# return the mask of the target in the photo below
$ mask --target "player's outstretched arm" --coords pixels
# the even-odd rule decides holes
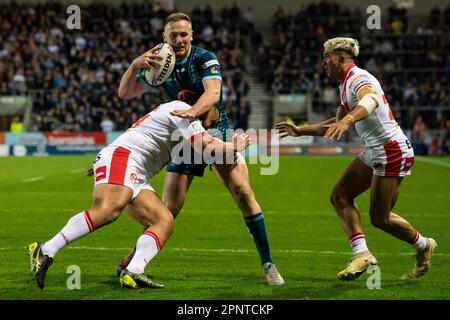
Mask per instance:
[[[137,73],[142,69],[152,68],[159,69],[161,66],[162,57],[156,54],[160,47],[159,45],[158,45],[148,51],[144,53],[135,59],[128,68],[122,77],[119,86],[118,90],[118,94],[119,98],[126,100],[139,96],[145,92],[146,90],[136,77]]]
[[[344,132],[346,132],[351,125],[358,121],[362,120],[366,118],[379,106],[378,97],[374,88],[370,86],[367,86],[360,90],[357,95],[359,101],[358,105],[345,116],[343,118],[336,122],[325,126],[327,129],[324,137],[331,139],[335,138],[339,140]]]
[[[292,124],[285,122],[281,122],[276,124],[275,129],[278,129],[280,133],[280,138],[283,138],[287,136],[295,136],[293,137],[300,136],[323,136],[327,129],[325,126],[326,125],[336,122],[336,117],[333,117],[322,122],[304,127],[298,127]]]
[[[244,150],[248,147],[251,142],[250,137],[245,134],[235,134],[232,138],[232,142],[226,143],[221,140],[211,136],[208,133],[202,136],[201,144],[195,141],[192,144],[193,147],[197,152],[201,153],[206,150],[210,154],[213,156],[217,155],[221,156],[222,155],[233,154]]]

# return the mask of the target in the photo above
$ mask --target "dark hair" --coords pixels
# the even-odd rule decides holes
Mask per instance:
[[[341,54],[345,54],[350,58],[355,61],[357,60],[357,59],[353,53],[352,51],[351,53],[351,51],[340,48],[333,51],[336,52],[340,52]]]

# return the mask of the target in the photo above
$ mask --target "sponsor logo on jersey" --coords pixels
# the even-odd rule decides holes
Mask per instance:
[[[98,181],[106,178],[106,166],[104,166],[97,168],[95,171],[95,181]]]
[[[216,67],[211,68],[211,74],[218,74],[219,72],[219,66],[214,66]]]
[[[350,82],[349,87],[353,87],[352,86],[355,82],[356,81],[359,79],[363,78],[367,80],[367,81],[371,81],[370,80],[365,74],[361,74],[359,75],[358,75],[354,77],[353,78]]]
[[[206,62],[202,65],[203,69],[205,69],[213,65],[219,65],[219,64],[218,60],[214,59],[215,60],[210,60]]]
[[[136,185],[138,183],[138,179],[136,174],[135,173],[131,173],[130,176],[130,180],[133,185]]]
[[[384,166],[382,165],[384,164],[376,162],[374,163],[373,164],[373,168],[376,169],[380,169]]]
[[[186,89],[182,90],[177,93],[177,99],[187,103],[190,104],[192,104],[196,102],[200,96],[202,94]]]

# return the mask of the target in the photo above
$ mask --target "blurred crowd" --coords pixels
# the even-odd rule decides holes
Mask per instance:
[[[288,12],[280,6],[273,16],[271,41],[259,46],[256,60],[268,90],[281,94],[310,93],[313,98],[313,111],[334,114],[339,99],[337,86],[334,81],[326,78],[322,71],[322,56],[323,43],[329,38],[336,36],[349,36],[358,38],[361,48],[357,62],[379,79],[397,119],[415,143],[424,143],[428,146],[422,149],[438,153],[448,152],[450,117],[450,111],[422,111],[428,107],[450,107],[450,39],[448,35],[450,28],[450,4],[443,12],[438,8],[433,9],[428,16],[418,17],[410,17],[407,10],[390,6],[387,19],[382,19],[381,30],[368,30],[366,26],[367,14],[357,9],[352,9],[324,0],[319,3],[312,3],[304,6],[294,13]],[[416,128],[418,122],[423,121],[425,128],[432,128],[438,131],[423,130],[419,132]],[[440,147],[432,149],[431,145],[440,143]]]
[[[193,8],[189,13],[192,19],[194,32],[194,44],[215,52],[222,66],[223,76],[223,99],[233,127],[247,129],[251,105],[247,96],[250,88],[245,76],[244,59],[248,56],[258,67],[259,77],[266,85],[267,92],[284,94],[309,93],[313,96],[313,109],[318,112],[332,114],[339,99],[336,84],[322,74],[321,57],[323,41],[334,36],[357,36],[361,46],[358,63],[379,78],[396,118],[415,144],[423,146],[424,153],[448,153],[450,90],[450,5],[444,10],[435,8],[425,17],[410,16],[407,10],[394,7],[389,8],[380,30],[368,30],[366,26],[367,14],[359,9],[350,9],[334,2],[322,1],[300,6],[297,12],[291,13],[280,7],[274,13],[270,30],[261,30],[255,27],[255,11],[250,7],[245,8],[234,3],[214,12],[208,5]],[[0,95],[33,95],[34,102],[31,131],[101,131],[124,130],[146,113],[168,99],[161,88],[155,88],[141,97],[127,101],[118,98],[117,89],[122,75],[133,59],[163,40],[162,34],[165,17],[169,14],[159,2],[146,2],[139,4],[128,4],[115,7],[100,2],[81,7],[82,17],[81,30],[69,30],[66,26],[67,12],[63,5],[54,1],[32,5],[21,5],[11,2],[0,4]]]
[[[133,59],[162,41],[164,21],[169,13],[157,2],[148,2],[111,7],[104,3],[94,3],[81,7],[81,30],[69,30],[66,26],[67,13],[64,5],[55,1],[32,5],[21,5],[11,2],[0,4],[0,95],[17,95],[32,94],[34,99],[32,126],[29,131],[100,131],[123,130],[159,104],[168,99],[160,88],[156,88],[139,98],[125,101],[118,98],[117,89],[122,75]],[[204,9],[194,8],[191,14],[194,32],[194,44],[215,52],[223,70],[223,96],[234,125],[238,125],[236,116],[240,111],[241,100],[245,100],[248,89],[243,78],[243,51],[244,39],[250,26],[255,23],[251,8],[243,12],[235,5],[223,7],[216,15],[207,5]]]

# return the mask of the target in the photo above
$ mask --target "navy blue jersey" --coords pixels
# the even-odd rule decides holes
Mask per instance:
[[[192,101],[196,101],[204,92],[203,81],[213,79],[222,80],[221,68],[219,63],[215,54],[209,51],[192,45],[189,56],[181,60],[177,60],[176,64],[170,77],[161,85],[172,100],[180,100],[192,104]],[[224,106],[221,92],[219,101],[216,106],[219,111],[219,117],[218,122],[223,122],[227,117]],[[138,79],[145,88],[148,89],[152,86],[145,80],[143,71],[140,71],[137,76]]]
[[[204,92],[203,81],[211,79],[215,79],[222,80],[221,68],[219,63],[215,54],[209,51],[196,46],[192,46],[189,56],[177,62],[170,77],[161,85],[172,100],[180,100],[192,105]],[[206,163],[198,164],[176,164],[170,160],[167,166],[167,171],[186,175],[203,176]],[[227,140],[228,118],[225,111],[221,90],[220,99],[216,106],[219,112],[219,118],[215,126],[220,132],[210,132],[212,135],[225,141]],[[145,80],[143,70],[137,74],[137,78],[146,89],[150,89],[151,85]]]

